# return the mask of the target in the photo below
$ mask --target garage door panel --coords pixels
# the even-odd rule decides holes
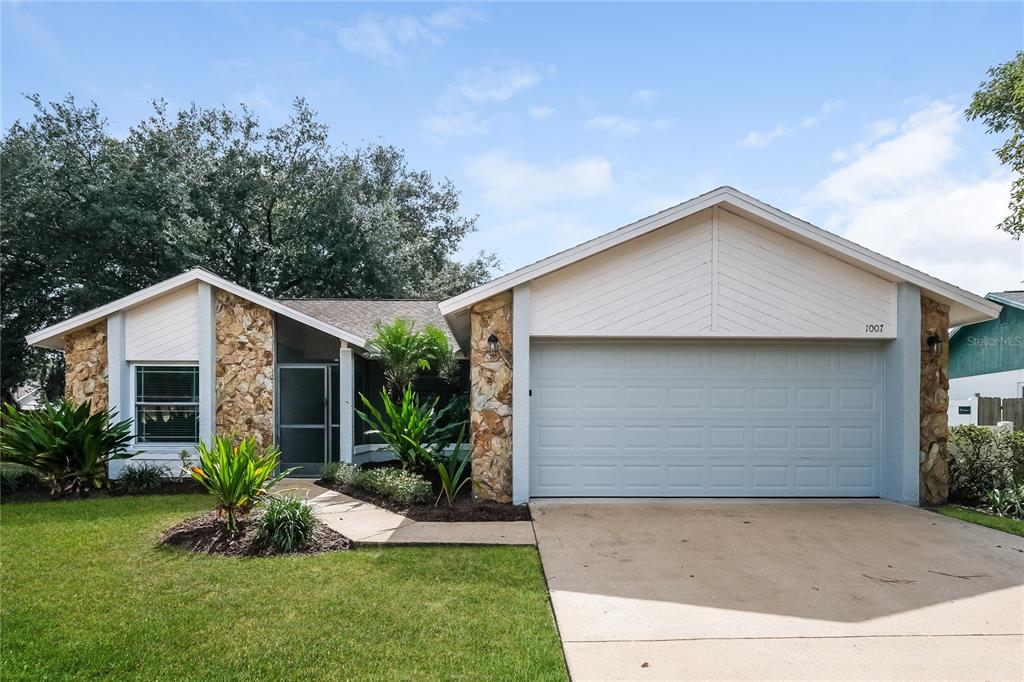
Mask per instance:
[[[531,494],[535,496],[751,495],[760,496],[871,496],[878,495],[882,405],[880,347],[835,342],[749,345],[723,349],[716,344],[600,342],[535,343],[531,361]],[[609,363],[601,371],[577,361],[580,354]],[[572,372],[550,363],[549,349],[575,367]]]

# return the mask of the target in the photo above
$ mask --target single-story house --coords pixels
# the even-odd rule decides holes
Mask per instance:
[[[66,396],[77,401],[91,400],[95,409],[115,409],[122,418],[132,417],[136,457],[178,470],[180,451],[192,452],[197,442],[219,432],[255,436],[260,443],[275,442],[281,450],[283,467],[296,468],[297,475],[316,475],[325,462],[342,459],[359,463],[373,459],[382,447],[367,432],[370,428],[354,416],[353,406],[363,408],[356,395],[377,396],[385,383],[380,363],[366,355],[375,324],[403,317],[419,328],[430,325],[449,330],[435,300],[269,299],[207,271],[197,268],[27,336],[29,344],[64,351],[66,364]],[[450,392],[438,380],[429,392],[441,398]],[[112,475],[117,476],[125,461],[112,464]]]
[[[989,293],[986,298],[1001,307],[997,318],[958,327],[951,332],[949,369],[950,385],[950,400],[966,400],[976,395],[985,397],[1024,398],[1024,290]]]
[[[555,496],[629,496],[883,497],[910,504],[939,502],[947,493],[948,328],[994,319],[1000,306],[812,225],[729,187],[722,187],[435,304],[423,303],[420,319],[446,325],[469,358],[472,468],[479,495],[505,502]],[[146,410],[184,404],[199,417],[194,430],[173,434],[183,442],[219,431],[254,432],[296,457],[354,459],[359,447],[352,406],[368,344],[366,322],[394,314],[370,301],[273,301],[198,269],[28,336],[29,343],[66,351],[68,394],[139,416],[140,439],[149,439]]]

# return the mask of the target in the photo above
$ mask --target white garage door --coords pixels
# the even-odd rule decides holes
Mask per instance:
[[[875,496],[879,495],[882,388],[881,350],[877,344],[823,341],[778,343],[742,342],[543,341],[531,340],[530,495],[534,496]]]

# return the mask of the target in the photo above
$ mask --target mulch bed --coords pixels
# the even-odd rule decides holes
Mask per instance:
[[[131,491],[117,486],[116,481],[111,489],[91,490],[85,495],[67,495],[55,498],[51,496],[48,488],[44,485],[3,493],[0,497],[0,503],[19,502],[62,501],[101,497],[116,497],[132,495],[161,495],[194,494],[206,493],[205,489],[196,481],[189,479],[168,481],[154,489],[143,491]]]
[[[225,521],[215,510],[186,520],[164,531],[159,538],[160,544],[172,546],[190,551],[222,556],[241,557],[270,556],[289,554],[315,554],[352,549],[352,543],[350,539],[320,523],[312,543],[303,549],[288,553],[279,552],[272,547],[262,545],[255,540],[256,528],[250,519],[238,519],[239,532],[234,535],[228,532]]]
[[[485,522],[508,521],[530,521],[531,517],[528,505],[503,504],[485,500],[473,500],[467,488],[456,500],[454,505],[450,507],[443,500],[436,506],[431,503],[425,504],[402,505],[359,488],[355,488],[336,482],[322,479],[315,482],[319,485],[403,515],[415,521],[446,522],[463,522],[470,521]]]

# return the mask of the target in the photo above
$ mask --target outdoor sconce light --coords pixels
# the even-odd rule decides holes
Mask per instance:
[[[497,352],[499,345],[498,337],[493,333],[487,338],[488,347],[490,352]]]
[[[931,334],[926,341],[930,355],[933,357],[937,357],[941,355],[943,348],[943,343],[939,337],[935,334]]]

